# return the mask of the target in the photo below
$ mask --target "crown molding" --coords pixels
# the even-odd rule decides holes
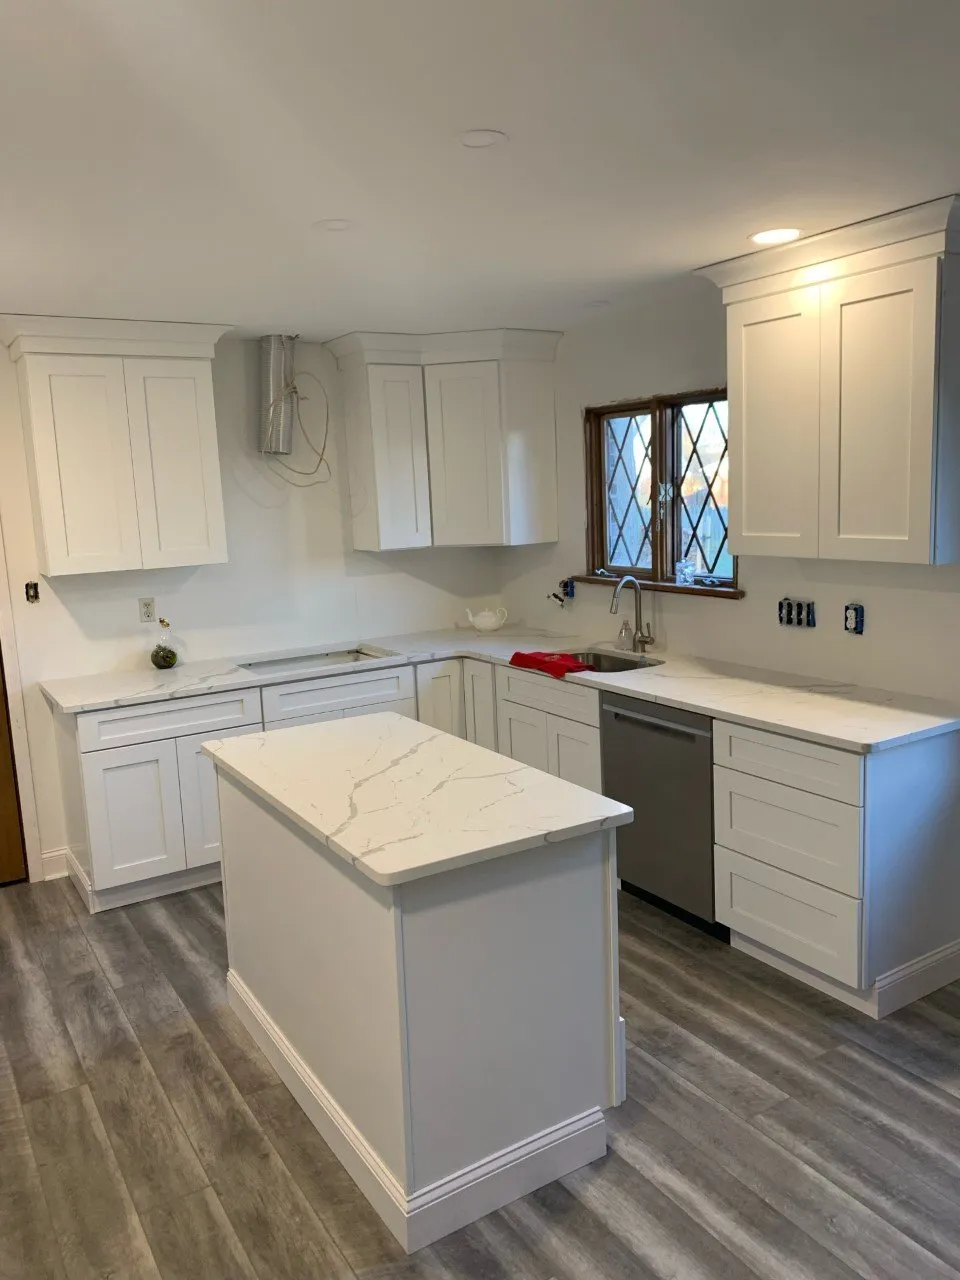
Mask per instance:
[[[232,326],[191,323],[153,321],[132,321],[90,318],[19,315],[2,315],[0,319],[0,340],[9,350],[14,361],[27,354],[82,354],[124,356],[152,356],[212,358],[217,342]]]
[[[324,344],[337,359],[341,367],[354,363],[371,364],[415,364],[428,365],[486,360],[528,360],[553,361],[562,332],[518,329],[496,329],[427,334],[395,334],[356,332],[345,335]]]
[[[826,263],[832,260],[929,237],[925,252],[960,252],[960,195],[949,196],[800,239],[792,243],[760,250],[697,269],[694,274],[705,277],[724,289],[768,276],[785,274]]]

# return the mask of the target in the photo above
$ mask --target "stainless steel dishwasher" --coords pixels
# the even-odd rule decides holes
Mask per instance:
[[[617,831],[618,872],[622,881],[705,921],[715,923],[713,861],[712,723],[709,717],[610,693],[603,693],[601,735],[604,793],[634,808],[635,822]]]

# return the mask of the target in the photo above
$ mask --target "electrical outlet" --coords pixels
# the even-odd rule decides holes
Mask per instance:
[[[151,597],[149,598],[144,597],[138,599],[140,619],[141,623],[155,623],[157,619],[155,599]]]
[[[865,613],[863,604],[849,603],[845,606],[844,623],[844,630],[848,633],[859,635],[863,634],[865,622]]]
[[[778,603],[778,618],[781,626],[795,626],[810,629],[816,626],[815,602],[799,600],[784,597]]]

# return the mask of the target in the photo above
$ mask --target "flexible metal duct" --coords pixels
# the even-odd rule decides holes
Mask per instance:
[[[294,362],[296,335],[269,335],[261,338],[261,416],[260,447],[261,453],[278,454],[291,454],[293,446],[293,433],[297,410],[298,395],[294,378]]]

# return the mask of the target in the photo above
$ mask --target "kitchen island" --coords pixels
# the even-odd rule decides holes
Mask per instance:
[[[203,749],[216,763],[220,802],[231,1002],[298,1101],[400,1243],[410,1252],[603,1155],[607,1146],[603,1110],[624,1097],[624,1030],[618,1006],[615,828],[633,819],[624,805],[394,713],[384,713],[208,742]]]

